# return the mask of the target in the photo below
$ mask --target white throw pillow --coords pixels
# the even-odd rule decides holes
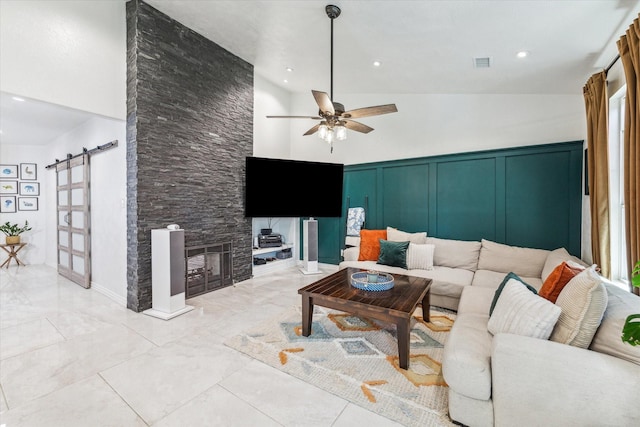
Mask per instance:
[[[407,252],[406,261],[408,270],[414,269],[433,270],[433,259],[435,246],[431,244],[422,244],[410,243]]]
[[[548,340],[561,313],[560,307],[533,293],[514,279],[510,279],[505,285],[488,323],[488,330],[494,335],[498,333],[509,333]]]
[[[418,244],[423,244],[427,243],[427,233],[425,232],[408,233],[408,232],[401,231],[392,227],[387,227],[387,240],[395,242],[403,242],[407,241]]]
[[[588,348],[601,322],[608,303],[608,296],[602,279],[595,270],[595,266],[591,266],[572,278],[561,291],[555,303],[561,308],[561,314],[550,340],[583,348]]]

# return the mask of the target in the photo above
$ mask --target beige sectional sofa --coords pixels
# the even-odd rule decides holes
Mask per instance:
[[[599,292],[578,297],[563,290],[556,301],[558,320],[552,325],[553,331],[548,339],[495,330],[495,323],[491,324],[490,306],[497,301],[505,309],[505,297],[495,295],[508,273],[512,272],[538,291],[557,266],[566,261],[587,265],[561,248],[551,251],[509,246],[486,240],[470,242],[424,237],[423,242],[433,245],[433,268],[415,269],[378,264],[374,261],[358,261],[358,238],[348,242],[355,246],[344,250],[344,260],[338,268],[353,267],[432,278],[431,305],[457,310],[457,317],[446,343],[443,359],[443,375],[449,387],[449,414],[452,419],[467,426],[640,426],[640,346],[632,346],[621,341],[622,325],[629,314],[640,313],[640,297],[603,280],[592,267],[584,270],[584,276],[588,274],[595,290]],[[391,230],[390,239],[418,238]],[[509,288],[510,292],[523,286],[506,283]],[[590,329],[585,341],[582,329]],[[547,310],[555,304],[545,300]],[[526,291],[533,298],[544,298]],[[567,324],[575,329],[566,331]]]
[[[408,269],[380,264],[375,261],[358,261],[360,238],[351,238],[346,241],[351,246],[344,250],[343,260],[339,265],[339,269],[350,267],[428,278],[432,279],[431,296],[431,305],[457,310],[461,294],[464,288],[471,285],[496,289],[507,273],[512,272],[524,279],[529,284],[537,289],[541,287],[544,280],[555,266],[565,260],[583,263],[580,259],[572,256],[563,248],[552,251],[511,246],[486,240],[478,241],[467,241],[443,239],[428,236],[424,233],[404,233],[387,227],[389,239],[415,238],[414,240],[434,246],[433,255],[433,267],[429,269]],[[550,256],[550,266],[545,266]],[[421,234],[425,234],[423,240]]]

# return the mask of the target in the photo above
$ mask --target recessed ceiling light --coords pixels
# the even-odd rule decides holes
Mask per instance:
[[[284,83],[288,83],[288,80],[286,79],[283,80]]]
[[[293,72],[293,69],[291,67],[287,67],[286,70],[288,72]]]
[[[373,64],[374,67],[379,67],[381,66],[381,62],[379,61],[374,61]]]
[[[15,96],[13,96],[12,99],[19,102],[24,102],[25,100],[25,99]]]
[[[519,58],[524,58],[528,56],[529,54],[529,52],[525,51],[520,51],[515,55]]]

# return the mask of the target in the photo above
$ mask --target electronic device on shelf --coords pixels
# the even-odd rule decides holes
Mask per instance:
[[[264,235],[262,234],[258,235],[258,245],[260,248],[277,247],[282,246],[283,242],[282,235],[275,233]]]

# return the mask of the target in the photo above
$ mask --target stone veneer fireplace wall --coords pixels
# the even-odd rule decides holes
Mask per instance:
[[[136,312],[151,308],[151,230],[176,223],[185,229],[185,247],[231,242],[233,275],[235,281],[247,280],[251,274],[251,220],[244,217],[244,158],[253,152],[253,66],[209,40],[139,0],[132,0],[127,3],[127,219],[128,235],[127,306]]]

